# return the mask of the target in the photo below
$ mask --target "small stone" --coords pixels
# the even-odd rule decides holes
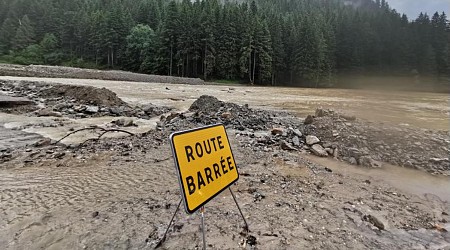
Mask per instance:
[[[232,115],[230,112],[225,112],[221,114],[221,118],[226,119],[230,119]]]
[[[304,124],[308,125],[306,124],[312,124],[314,122],[314,118],[310,115],[308,115],[304,121]]]
[[[333,155],[334,150],[330,148],[325,148],[325,150],[329,155]]]
[[[325,116],[325,111],[323,109],[319,108],[317,110],[316,108],[315,115],[317,117],[321,117]]]
[[[338,158],[339,155],[338,148],[335,148],[333,152],[333,156],[334,158]]]
[[[47,116],[62,117],[62,114],[59,112],[53,111],[53,110],[49,108],[47,108],[39,110],[36,112],[37,116]]]
[[[169,123],[171,121],[175,118],[179,116],[179,113],[175,112],[172,112],[171,114],[166,117],[166,122]]]
[[[96,211],[92,213],[92,218],[95,218],[99,216],[99,212],[97,211]]]
[[[296,148],[295,148],[287,142],[283,140],[281,140],[280,143],[281,148],[284,150],[296,150]]]
[[[274,128],[271,130],[271,134],[274,135],[282,135],[284,131],[282,128]]]
[[[354,157],[350,157],[348,161],[349,163],[353,165],[357,165],[357,161]]]
[[[360,157],[358,162],[360,166],[361,165],[367,167],[372,167],[374,168],[381,167],[381,164],[378,162],[372,159],[371,157],[367,156],[364,156]]]
[[[119,126],[128,127],[135,125],[133,120],[132,119],[122,118],[117,120],[116,120],[111,123],[113,123]]]
[[[321,141],[315,136],[309,135],[307,136],[306,137],[306,144],[311,145],[319,143]]]
[[[251,246],[255,246],[257,243],[256,237],[252,236],[253,235],[248,235],[246,240],[247,244]]]
[[[298,136],[294,136],[292,140],[293,145],[296,146],[300,146],[300,141]]]
[[[99,111],[99,107],[97,106],[87,106],[85,112],[90,113],[98,113]]]
[[[373,214],[365,216],[367,220],[380,230],[385,230],[387,227],[387,222],[381,216],[377,215],[374,215]]]
[[[302,133],[299,129],[293,129],[292,131],[296,136],[301,137],[302,137],[303,134]]]
[[[358,158],[364,154],[358,149],[356,148],[348,148],[347,151],[348,149],[349,156],[356,158]]]
[[[42,139],[34,143],[33,145],[37,147],[47,146],[51,144],[51,139],[47,138],[43,138],[45,139]]]
[[[328,154],[322,146],[318,144],[314,144],[311,148],[311,152],[316,155],[321,157],[325,157],[329,155]]]

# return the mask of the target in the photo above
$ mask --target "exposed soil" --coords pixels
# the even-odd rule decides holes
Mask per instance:
[[[150,103],[141,106],[131,105],[125,102],[113,92],[105,88],[99,88],[88,86],[79,86],[69,85],[51,84],[43,82],[17,81],[10,81],[0,80],[0,90],[4,93],[9,93],[14,96],[21,97],[26,97],[33,101],[35,105],[26,105],[0,106],[0,110],[7,113],[18,114],[23,114],[41,116],[55,116],[60,117],[64,115],[73,118],[99,117],[102,116],[121,116],[136,117],[146,119],[169,112],[172,109],[168,107],[158,107]]]
[[[450,203],[450,181],[448,159],[448,133],[407,128],[369,122],[334,111],[320,109],[312,116],[306,119],[287,112],[253,109],[248,106],[221,101],[211,96],[202,96],[191,105],[189,110],[174,112],[161,116],[155,129],[134,136],[88,141],[80,145],[51,145],[51,140],[43,140],[33,145],[17,145],[1,151],[0,158],[4,159],[0,166],[0,213],[4,219],[0,221],[0,245],[2,249],[24,249],[35,248],[58,249],[76,248],[85,249],[152,249],[161,237],[179,201],[180,193],[168,139],[171,132],[222,122],[226,126],[240,174],[240,180],[232,187],[250,226],[250,235],[244,233],[242,220],[228,190],[222,193],[206,206],[207,244],[211,249],[339,249],[343,248],[364,249],[442,249],[450,247]],[[443,184],[443,195],[431,193],[418,193],[402,189],[370,174],[357,174],[323,164],[314,155],[320,155],[357,164],[369,171],[375,167],[386,168],[385,162],[408,166],[406,162],[414,159],[413,166],[440,175],[434,177],[423,171],[418,173]],[[177,216],[162,249],[201,249],[200,218],[198,214],[187,215],[182,211]]]
[[[79,86],[61,85],[57,85],[43,90],[39,93],[41,97],[51,97],[56,98],[61,97],[77,99],[79,101],[84,104],[88,104],[108,106],[108,107],[125,105],[125,102],[118,98],[115,93],[105,88],[98,88],[87,86]]]

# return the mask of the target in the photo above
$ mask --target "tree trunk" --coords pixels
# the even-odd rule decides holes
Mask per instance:
[[[109,48],[108,50],[107,57],[107,62],[109,68],[110,65],[110,57]]]
[[[171,42],[170,56],[169,71],[169,76],[172,76],[172,72],[173,60],[173,45]]]
[[[293,79],[293,71],[291,68],[290,75],[290,85],[292,85]]]
[[[255,82],[255,78],[256,66],[256,52],[255,50],[253,57],[253,65],[252,80],[252,84],[256,83]]]
[[[111,68],[114,68],[114,50],[112,47],[111,52]]]
[[[189,54],[187,54],[186,57],[186,77],[189,77],[190,76],[189,65]]]
[[[204,79],[202,80],[206,81],[207,75],[207,44],[205,41],[205,50],[204,63],[204,67],[203,71],[204,77],[203,77]]]
[[[250,52],[249,59],[249,63],[248,67],[249,67],[248,71],[250,84],[254,85],[253,84],[252,79],[252,71],[251,73],[252,65],[251,67],[252,63],[252,55]]]

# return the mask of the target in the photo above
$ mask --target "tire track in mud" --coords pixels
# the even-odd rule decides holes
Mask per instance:
[[[106,154],[86,161],[76,167],[55,167],[56,163],[44,168],[31,168],[0,171],[0,214],[2,218],[0,222],[0,245],[2,249],[14,248],[17,243],[25,244],[25,239],[30,239],[34,242],[38,242],[54,231],[63,231],[71,216],[88,209],[93,209],[89,214],[96,210],[106,210],[109,203],[119,200],[147,199],[150,194],[158,193],[162,195],[172,187],[176,187],[177,183],[174,173],[174,168],[167,168],[169,159],[147,166],[140,164],[116,164],[112,159],[111,155]],[[49,213],[55,213],[68,218],[57,220],[50,226],[40,222],[40,218]],[[57,240],[45,243],[43,247],[59,242],[63,239],[55,239]],[[166,180],[170,175],[174,176],[173,180]],[[160,184],[168,183],[166,188]],[[63,210],[63,215],[59,214]],[[62,233],[63,238],[66,233]]]

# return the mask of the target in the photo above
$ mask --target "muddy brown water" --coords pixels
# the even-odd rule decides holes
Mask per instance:
[[[449,131],[450,125],[450,110],[448,94],[409,92],[389,92],[334,89],[315,89],[241,86],[207,85],[209,86],[156,83],[131,82],[77,79],[37,78],[0,76],[0,80],[14,80],[41,81],[64,84],[85,85],[110,89],[126,102],[137,104],[145,104],[150,103],[175,107],[180,110],[187,110],[194,100],[203,95],[212,95],[221,100],[243,104],[248,104],[252,107],[293,112],[300,116],[313,113],[317,107],[330,108],[370,121],[379,122],[425,129]],[[361,175],[386,182],[397,188],[419,195],[426,195],[431,194],[437,196],[444,201],[450,202],[450,178],[431,175],[425,172],[403,168],[386,164],[380,169],[370,169],[358,167],[334,160],[310,157],[310,160],[338,171]],[[66,132],[58,128],[34,128],[27,131],[55,139],[59,139]],[[70,122],[87,125],[110,122],[111,118],[96,119],[82,119]],[[2,114],[0,118],[0,122],[6,126],[15,127],[14,123],[21,119],[20,117],[6,116]],[[157,120],[146,123],[145,129],[151,129]],[[30,122],[34,119],[40,119],[27,117],[25,121]],[[70,142],[77,142],[74,137]]]
[[[427,198],[432,198],[429,196],[437,196],[442,201],[450,203],[450,177],[440,176],[436,176],[417,170],[405,168],[385,163],[384,162],[382,168],[366,168],[327,158],[320,158],[312,156],[306,156],[307,159],[311,161],[327,167],[336,172],[354,175],[359,175],[373,181],[384,181],[392,186],[404,191]]]
[[[176,107],[181,110],[185,110],[200,96],[205,94],[214,96],[221,100],[233,102],[240,104],[248,104],[253,107],[290,111],[302,116],[313,113],[317,107],[330,108],[371,121],[390,123],[405,126],[411,126],[419,128],[449,131],[450,125],[450,115],[449,94],[414,92],[376,91],[340,89],[318,89],[275,87],[255,87],[239,85],[234,86],[214,85],[194,85],[113,81],[82,79],[36,78],[0,76],[0,80],[16,80],[41,81],[65,84],[84,85],[109,88],[124,100],[128,102],[142,104],[151,103]]]

